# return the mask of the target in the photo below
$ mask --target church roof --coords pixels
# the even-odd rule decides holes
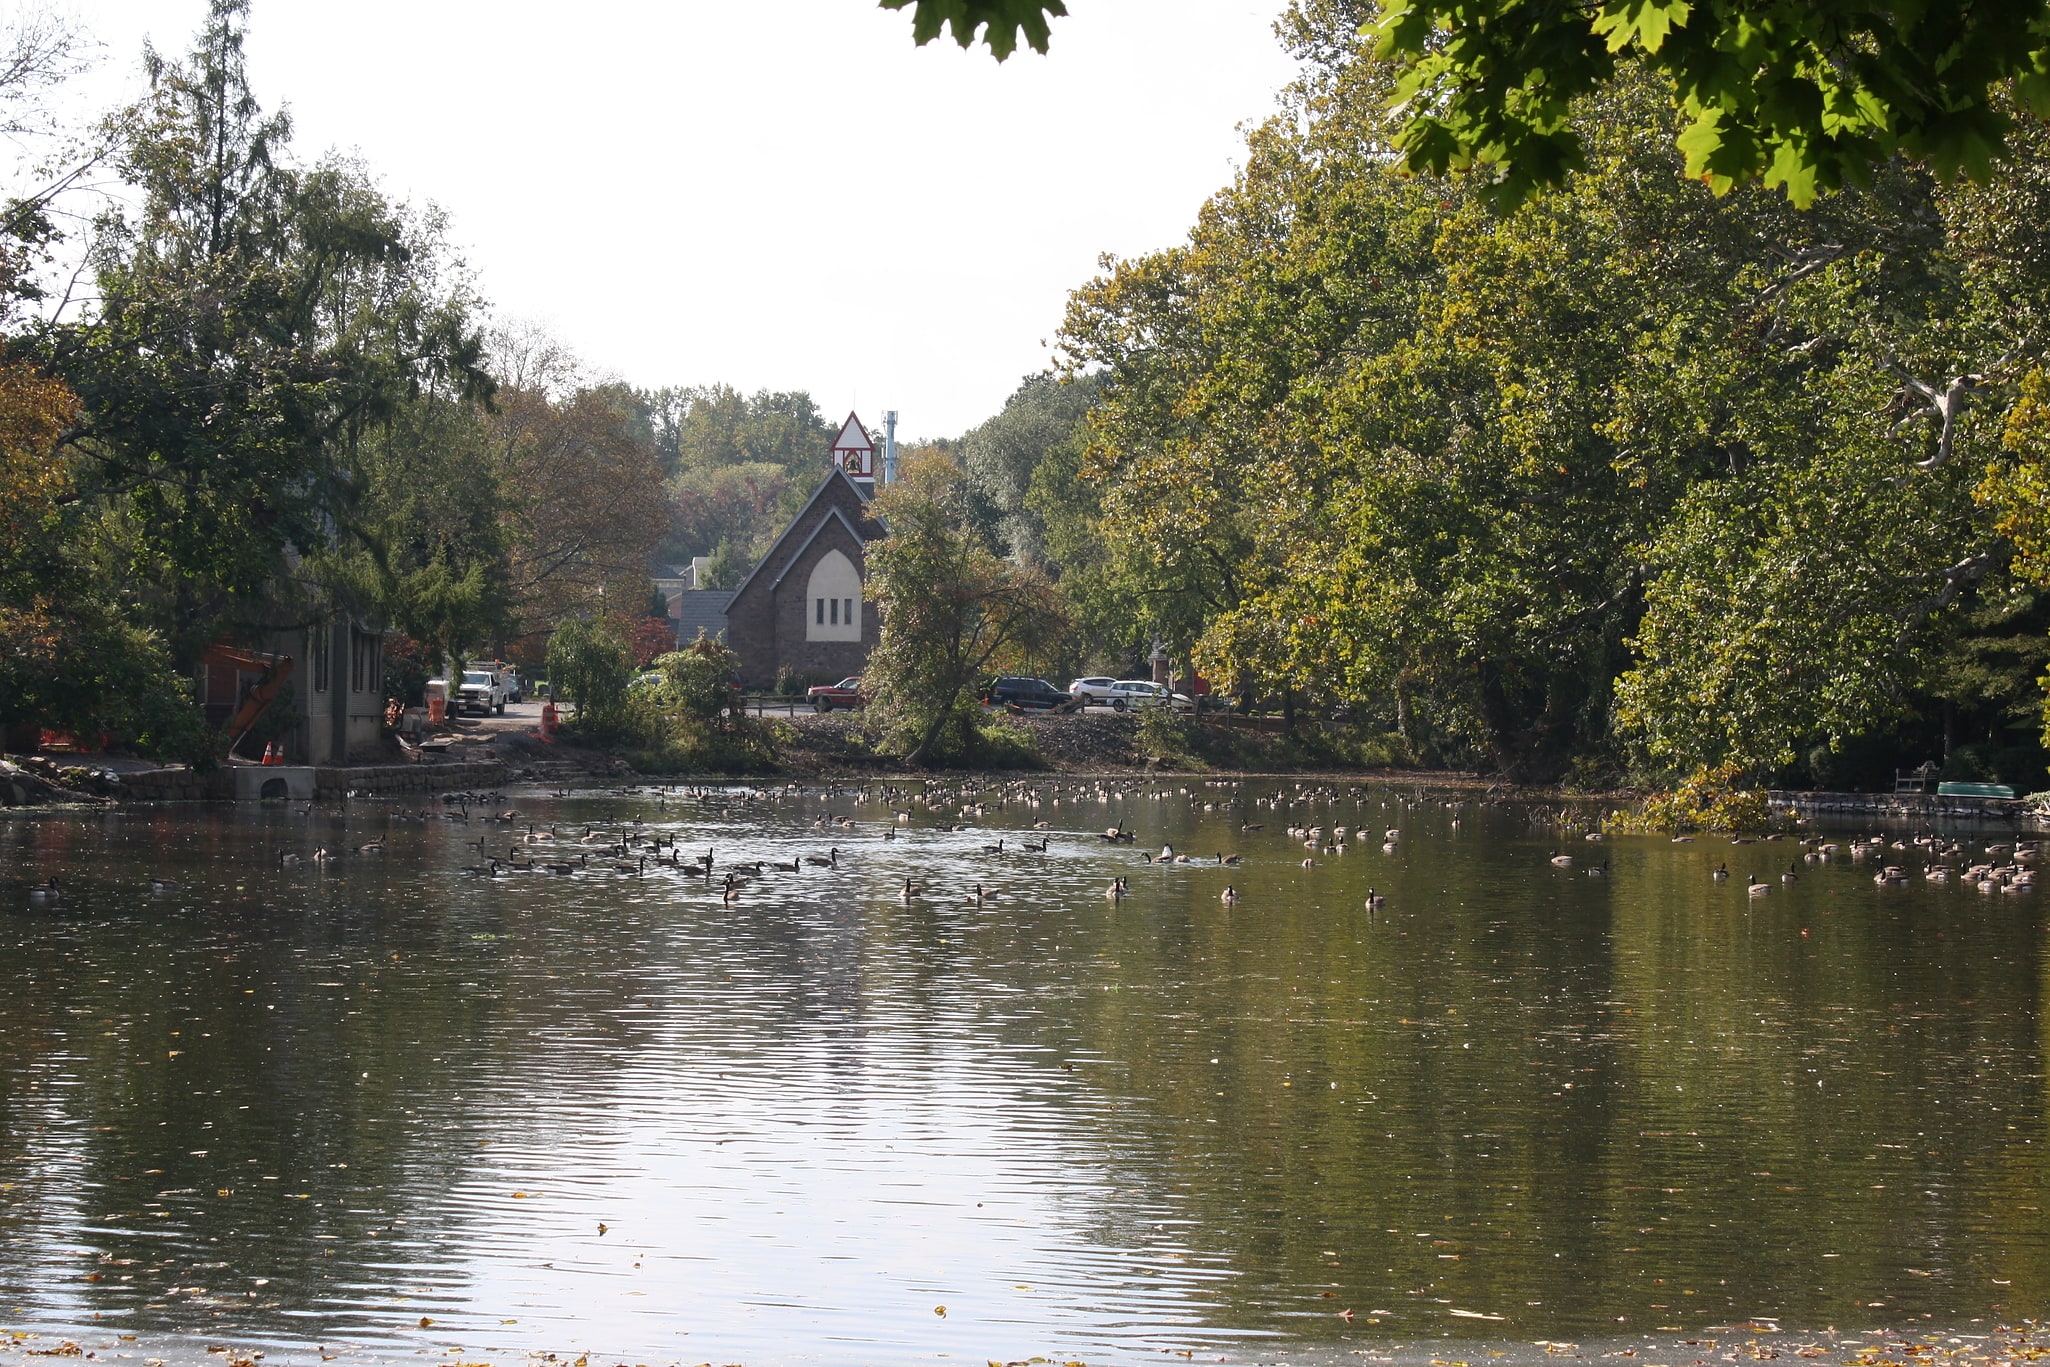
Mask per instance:
[[[766,564],[772,561],[802,526],[808,525],[820,499],[836,480],[843,481],[861,506],[866,507],[871,496],[836,463],[828,471],[800,511],[733,591],[736,599],[751,586]],[[832,507],[828,513],[840,517],[859,540],[869,540],[840,508]],[[820,519],[798,551],[808,546],[825,524],[831,520],[831,516]],[[887,535],[887,525],[878,523]]]
[[[834,453],[858,451],[873,452],[876,447],[856,413],[850,412],[831,448]]]

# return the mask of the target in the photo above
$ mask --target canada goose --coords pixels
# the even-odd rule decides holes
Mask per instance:
[[[971,894],[972,900],[978,903],[982,903],[987,900],[987,896],[981,884],[977,883],[974,887]]]
[[[316,862],[325,862],[335,857],[324,847],[320,847],[316,849],[311,857]]]
[[[1571,867],[1575,861],[1571,855],[1554,852],[1550,856],[1550,863],[1555,866],[1562,867]]]
[[[1370,911],[1376,911],[1382,909],[1385,905],[1385,897],[1370,887],[1365,900],[1365,908]]]
[[[1001,838],[994,844],[985,844],[982,848],[984,853],[1002,855],[1005,851],[1006,840]]]
[[[355,847],[359,854],[371,854],[382,853],[385,849],[385,842],[381,839],[375,839]]]
[[[1105,891],[1105,896],[1113,900],[1120,899],[1127,894],[1127,881],[1125,877],[1120,876],[1113,879]]]
[[[923,885],[915,884],[908,875],[904,880],[899,899],[908,903],[924,893],[925,889]]]
[[[1227,884],[1222,891],[1220,900],[1227,904],[1235,904],[1239,899],[1239,894],[1234,885]]]
[[[296,853],[281,851],[278,860],[280,867],[298,865],[301,861],[301,857]]]
[[[575,872],[577,865],[566,862],[551,862],[540,865],[553,875],[566,876]]]
[[[498,873],[500,862],[493,858],[488,860],[486,865],[465,866],[461,871],[464,875],[496,877]]]
[[[1797,882],[1799,877],[1796,865],[1790,863],[1789,869],[1780,875],[1782,883],[1789,884]]]
[[[1264,823],[1242,823],[1240,829],[1243,832],[1257,832],[1263,829]]]
[[[1720,863],[1712,873],[1712,878],[1717,881],[1725,881],[1730,877],[1725,863]]]
[[[1747,875],[1747,894],[1752,897],[1758,897],[1766,895],[1769,891],[1770,885],[1760,880],[1754,875]]]
[[[150,881],[150,890],[154,893],[165,893],[178,891],[182,887],[179,883],[173,880],[157,878]]]
[[[1217,861],[1220,866],[1238,866],[1241,862],[1241,856],[1235,853],[1228,856],[1221,852],[1217,856]]]
[[[32,887],[28,892],[30,906],[47,907],[56,905],[61,900],[58,878],[53,874],[44,884]]]
[[[1585,870],[1587,876],[1599,878],[1607,877],[1610,871],[1609,861],[1605,859],[1600,865],[1592,866]]]
[[[1317,861],[1313,858],[1306,858],[1301,861],[1301,866],[1307,868],[1317,867]]]
[[[727,904],[731,904],[738,900],[741,885],[729,874],[722,892],[722,901]]]
[[[818,867],[837,867],[837,847],[830,848],[827,856],[809,855],[805,857],[805,862]]]

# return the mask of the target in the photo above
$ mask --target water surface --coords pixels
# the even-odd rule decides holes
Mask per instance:
[[[1875,886],[1870,862],[1801,863],[1794,842],[1577,841],[1537,809],[1388,787],[1044,782],[1025,790],[530,794],[451,822],[397,807],[141,810],[0,824],[0,1327],[382,1355],[590,1352],[625,1361],[838,1362],[1320,1357],[1667,1336],[1672,1342],[1893,1327],[1977,1335],[2047,1304],[2042,915],[2037,895],[1984,895],[1955,882]],[[624,873],[578,838],[590,827],[714,852],[710,880],[663,863]],[[476,877],[462,871],[510,848],[579,869]],[[55,873],[60,904],[32,908],[26,888]],[[718,875],[764,863],[731,903]],[[1317,853],[1286,828],[1321,825]],[[1143,863],[1167,843],[1191,862]]]

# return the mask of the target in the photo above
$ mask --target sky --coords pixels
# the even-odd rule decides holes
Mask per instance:
[[[1282,0],[1070,0],[1071,16],[1054,22],[1050,56],[1021,52],[1002,64],[944,41],[913,47],[908,13],[883,11],[869,0],[254,0],[247,42],[252,86],[266,107],[288,106],[303,160],[332,150],[360,157],[394,197],[447,210],[453,238],[498,317],[542,324],[597,372],[649,387],[724,382],[741,389],[807,389],[832,420],[855,408],[873,428],[894,407],[902,440],[956,435],[995,412],[1023,376],[1046,367],[1068,292],[1095,274],[1101,254],[1133,256],[1182,241],[1205,198],[1228,182],[1243,150],[1241,126],[1265,117],[1294,69],[1271,33]],[[102,48],[72,98],[107,103],[139,89],[142,42],[182,54],[205,14],[205,0],[65,0]]]

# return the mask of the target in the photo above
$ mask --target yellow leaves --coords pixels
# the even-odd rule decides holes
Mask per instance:
[[[2001,444],[2015,457],[2014,462],[1990,467],[1974,493],[1975,501],[1995,514],[1995,529],[2016,546],[2015,572],[2037,584],[2050,585],[2050,377],[2039,367],[2024,377],[2019,395],[2007,418]]]
[[[20,364],[0,364],[0,544],[10,543],[25,535],[71,486],[68,475],[54,454],[57,441],[79,412],[79,401],[69,388]]]

